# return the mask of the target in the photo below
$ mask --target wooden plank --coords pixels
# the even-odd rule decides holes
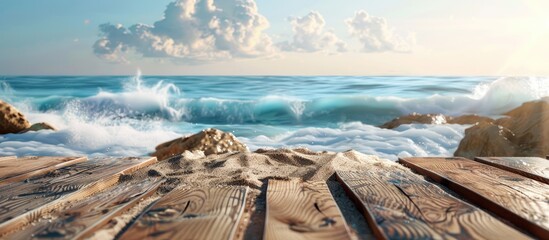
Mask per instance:
[[[0,186],[0,232],[0,236],[20,228],[31,222],[37,220],[44,214],[55,210],[66,203],[72,201],[78,201],[111,186],[115,185],[118,181],[121,175],[131,173],[139,169],[157,162],[155,157],[151,158],[118,158],[98,159],[77,164],[57,170],[41,177],[32,178],[25,182],[18,182]]]
[[[275,180],[269,180],[267,191],[267,208],[265,226],[264,239],[268,240],[283,239],[293,239],[297,240],[302,239],[351,239],[346,223],[325,182],[304,182],[300,180],[285,181]]]
[[[490,211],[509,221],[539,238],[547,238],[549,234],[549,189],[546,184],[504,170],[463,158],[402,158],[400,162],[421,174],[430,177],[435,181],[443,184],[473,203]]]
[[[46,174],[54,170],[82,162],[87,161],[87,157],[25,157],[17,159],[12,159],[12,161],[0,161],[0,185],[4,185],[10,183],[24,180],[29,178]]]
[[[206,239],[210,240],[225,239],[232,239],[236,232],[237,227],[240,222],[245,205],[248,187],[224,187],[222,188],[180,189],[174,190],[159,200],[151,207],[142,214],[126,232],[121,237],[121,239]]]
[[[336,172],[338,179],[363,213],[374,233],[378,239],[529,239],[525,235],[499,221],[487,213],[448,194],[438,187],[409,172],[391,168],[375,167],[372,171],[359,173],[340,171]]]
[[[544,183],[549,184],[549,161],[545,159],[537,157],[476,157],[475,161],[490,165],[498,168],[516,173],[521,175]]]
[[[39,222],[35,223],[21,231],[7,237],[14,239],[83,239],[90,236],[97,230],[104,226],[112,219],[132,207],[142,199],[150,196],[156,192],[161,182],[157,179],[150,179],[139,183],[125,182],[117,185],[98,194],[94,195],[75,204],[61,208],[58,213],[54,214],[53,220],[43,219]]]

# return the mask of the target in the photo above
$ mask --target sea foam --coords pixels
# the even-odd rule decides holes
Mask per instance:
[[[477,114],[497,117],[525,102],[549,96],[549,81],[544,78],[502,78],[489,82],[479,82],[476,87],[460,94],[433,94],[425,96],[404,96],[366,95],[357,91],[353,94],[342,94],[303,96],[267,95],[254,98],[240,98],[220,92],[203,94],[198,97],[185,93],[185,86],[168,81],[145,82],[139,75],[122,83],[121,90],[99,89],[87,96],[53,93],[37,97],[27,97],[25,88],[11,88],[9,82],[2,82],[0,92],[1,98],[9,101],[27,115],[31,122],[49,122],[60,131],[44,131],[21,134],[9,134],[0,136],[0,155],[82,155],[141,156],[152,152],[156,145],[180,136],[193,133],[207,127],[216,127],[233,132],[254,150],[263,147],[307,147],[314,150],[341,151],[353,148],[364,153],[395,159],[399,156],[451,156],[457,148],[467,126],[453,125],[404,125],[392,130],[378,128],[377,126],[398,116],[413,113],[441,113],[450,115]]]
[[[359,94],[322,96],[306,99],[295,96],[270,95],[252,99],[239,99],[207,96],[194,98],[188,98],[175,84],[162,81],[147,85],[138,76],[125,83],[121,92],[114,92],[100,89],[97,94],[89,97],[81,98],[66,96],[50,96],[28,106],[20,102],[14,104],[24,111],[36,109],[41,112],[49,112],[56,111],[62,113],[74,112],[92,119],[109,117],[113,119],[127,118],[142,119],[162,119],[174,122],[178,121],[202,124],[248,124],[293,125],[297,124],[316,125],[358,121],[366,124],[379,125],[396,117],[412,113],[440,113],[455,116],[467,114],[475,114],[489,116],[498,116],[526,102],[549,96],[549,81],[544,78],[501,78],[492,82],[479,84],[468,93],[456,95],[447,95],[435,94],[424,97],[377,96]]]

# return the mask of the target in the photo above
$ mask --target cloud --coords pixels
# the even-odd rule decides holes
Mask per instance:
[[[156,22],[152,25],[136,24],[127,28],[119,24],[115,25],[108,23],[100,25],[100,37],[93,46],[94,53],[99,57],[106,60],[116,62],[126,62],[124,55],[132,50],[144,57],[161,58],[169,58],[178,61],[197,63],[235,58],[249,58],[269,56],[276,52],[271,39],[264,31],[270,26],[268,20],[258,12],[257,4],[252,0],[179,0],[168,4],[164,14],[164,18]]]
[[[354,17],[350,18],[345,21],[352,36],[358,39],[363,46],[363,51],[370,52],[411,52],[415,41],[413,37],[409,37],[405,39],[396,34],[392,28],[390,28],[385,18],[373,16],[362,10],[356,12]]]
[[[277,44],[281,50],[287,51],[308,52],[326,51],[335,50],[339,52],[343,52],[347,51],[347,45],[332,32],[325,29],[326,22],[321,14],[315,11],[313,11],[303,17],[290,18],[290,21],[294,35],[292,41],[285,41]]]

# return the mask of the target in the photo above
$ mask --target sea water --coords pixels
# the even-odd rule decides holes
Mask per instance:
[[[401,126],[395,129],[382,129],[378,126],[399,116],[414,113],[440,113],[454,116],[473,114],[497,117],[525,102],[549,96],[549,79],[533,77],[420,77],[386,76],[375,77],[331,76],[302,77],[298,76],[140,76],[131,76],[0,76],[0,99],[11,103],[26,115],[30,122],[48,122],[60,130],[0,135],[0,155],[40,155],[141,156],[153,152],[156,145],[166,141],[212,127],[233,133],[252,150],[260,148],[303,147],[319,151],[344,151],[350,149],[391,159],[401,156],[451,156],[457,148],[468,125],[413,124]]]

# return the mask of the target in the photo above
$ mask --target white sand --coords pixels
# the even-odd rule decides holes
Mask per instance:
[[[297,178],[314,181],[327,181],[336,201],[340,207],[356,239],[371,239],[372,236],[363,217],[348,198],[339,184],[331,178],[336,170],[359,171],[366,171],[374,165],[381,166],[389,169],[396,168],[407,171],[407,169],[389,160],[382,160],[374,156],[368,156],[355,151],[349,151],[341,153],[325,152],[313,152],[306,149],[287,149],[265,150],[261,149],[252,153],[236,153],[206,156],[201,152],[186,152],[181,155],[161,162],[132,174],[131,181],[141,181],[146,178],[161,176],[166,179],[166,183],[162,186],[158,195],[162,195],[177,187],[205,187],[235,185],[249,186],[251,191],[248,198],[246,211],[237,233],[237,239],[257,239],[262,235],[265,212],[265,201],[266,183],[269,178],[286,179]],[[146,200],[116,219],[115,223],[100,231],[95,235],[95,239],[112,239],[124,226],[132,221],[146,206],[154,201],[158,196]]]

